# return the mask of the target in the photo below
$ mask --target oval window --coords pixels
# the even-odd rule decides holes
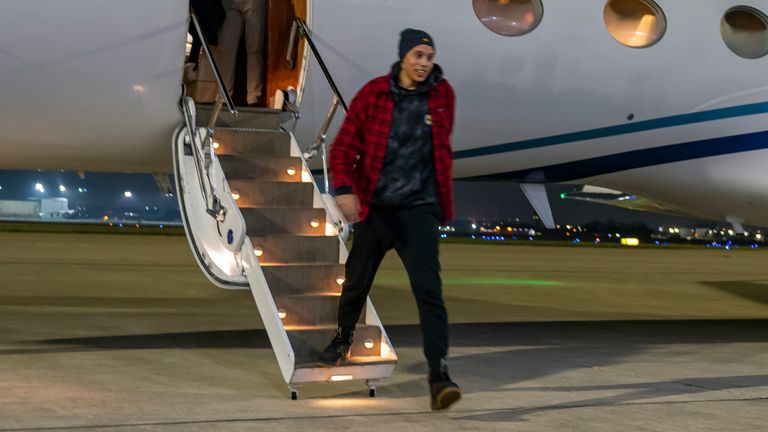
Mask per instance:
[[[543,8],[541,0],[473,0],[473,7],[476,15],[483,25],[495,33],[506,36],[519,36],[530,32],[540,23],[543,15]]]
[[[765,56],[768,52],[768,17],[758,10],[747,6],[737,6],[727,10],[721,21],[721,32],[724,42],[732,52],[741,57],[749,59],[755,59]]]
[[[615,40],[626,46],[634,48],[643,48],[651,46],[661,39],[666,29],[666,20],[662,10],[656,3],[650,0],[609,0],[606,4],[604,10],[604,19],[607,30]]]

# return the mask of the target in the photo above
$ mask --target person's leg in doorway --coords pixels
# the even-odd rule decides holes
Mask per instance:
[[[245,26],[245,37],[247,57],[247,101],[249,105],[253,105],[257,103],[262,94],[263,88],[265,40],[266,16],[266,0],[245,0],[241,9]]]
[[[218,63],[223,80],[228,92],[232,95],[234,87],[237,54],[243,29],[243,17],[239,8],[239,1],[235,0],[221,0],[225,10],[225,18],[220,30],[219,37],[219,56]]]

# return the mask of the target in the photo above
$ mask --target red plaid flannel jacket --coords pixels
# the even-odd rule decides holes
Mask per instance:
[[[365,85],[353,99],[341,128],[330,150],[329,167],[334,190],[349,185],[360,202],[360,220],[364,220],[368,213],[373,194],[379,178],[387,146],[394,103],[390,82],[390,74],[373,79]],[[430,92],[428,105],[433,124],[434,165],[436,174],[438,198],[442,213],[442,224],[453,219],[452,164],[452,151],[450,143],[450,136],[453,126],[455,106],[455,97],[453,89],[445,79],[441,79]]]

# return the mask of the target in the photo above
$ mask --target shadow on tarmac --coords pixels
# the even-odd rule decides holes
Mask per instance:
[[[761,281],[731,281],[701,282],[701,284],[741,298],[745,299],[765,305],[768,305],[768,281],[763,280]]]
[[[768,342],[768,320],[679,320],[611,321],[535,322],[478,323],[456,323],[450,325],[451,347],[538,347],[589,350],[598,350],[614,349],[635,351],[649,345],[729,343]],[[262,329],[247,330],[224,330],[210,331],[49,339],[31,342],[28,349],[0,350],[0,355],[22,351],[26,354],[91,350],[217,348],[225,349],[242,348],[266,349],[271,347],[266,331]],[[415,324],[385,326],[388,335],[394,346],[408,348],[421,347],[421,334],[419,326]]]

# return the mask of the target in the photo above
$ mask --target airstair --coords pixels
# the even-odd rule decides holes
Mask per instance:
[[[371,397],[376,396],[376,382],[391,375],[398,359],[370,299],[356,328],[350,358],[339,366],[328,367],[318,362],[318,354],[330,341],[336,329],[337,310],[347,255],[346,241],[348,226],[331,196],[320,191],[308,167],[307,158],[319,150],[326,161],[325,132],[340,99],[335,97],[331,114],[313,150],[303,153],[291,132],[281,128],[281,110],[258,109],[236,112],[227,92],[220,91],[221,96],[213,108],[197,107],[190,98],[182,98],[181,105],[185,122],[174,134],[173,145],[177,192],[186,233],[194,255],[204,273],[218,288],[251,290],[292,400],[296,399],[302,382],[365,380]],[[226,101],[230,114],[218,115]]]

